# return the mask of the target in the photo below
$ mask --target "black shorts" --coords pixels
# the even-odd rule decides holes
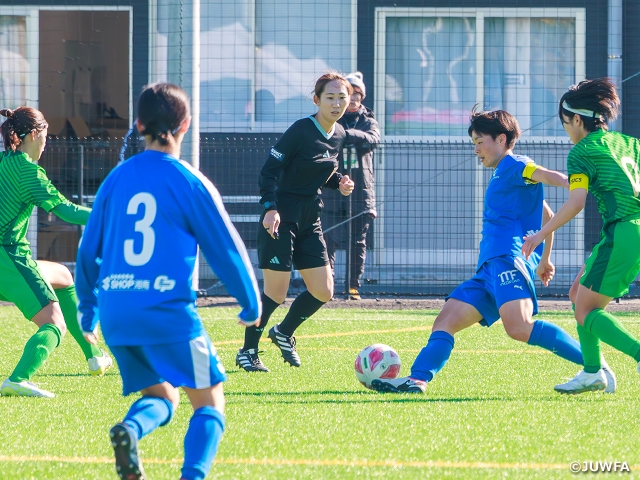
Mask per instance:
[[[301,270],[326,266],[329,262],[326,244],[323,237],[320,218],[323,205],[321,198],[305,199],[287,197],[286,199],[278,197],[278,212],[281,218],[281,222],[278,228],[279,238],[274,240],[261,224],[266,212],[262,214],[258,231],[258,250],[259,268],[277,271],[291,271],[292,265],[296,270]]]

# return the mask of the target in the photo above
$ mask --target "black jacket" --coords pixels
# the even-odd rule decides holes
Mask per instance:
[[[343,148],[338,157],[339,173],[348,174],[348,165],[347,158],[351,155],[351,177],[355,185],[351,198],[352,206],[352,216],[361,212],[369,213],[376,217],[374,177],[374,150],[380,142],[379,127],[372,110],[362,105],[356,112],[346,112],[338,122],[345,128],[346,136]],[[345,214],[346,198],[341,198],[340,193],[328,192],[324,190],[323,197],[326,213]]]

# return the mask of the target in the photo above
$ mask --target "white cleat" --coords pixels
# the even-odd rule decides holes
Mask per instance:
[[[0,388],[0,393],[3,396],[23,396],[47,398],[55,398],[54,394],[38,387],[34,384],[27,381],[17,382],[13,382],[8,379],[6,379]]]
[[[615,374],[608,364],[603,358],[601,362],[603,372],[604,372],[607,382],[607,386],[604,392],[607,393],[614,393],[617,389],[617,380]]]
[[[102,356],[96,356],[92,357],[87,360],[88,364],[89,371],[92,376],[102,376],[106,371],[112,367],[113,362],[110,356],[103,352],[102,351]]]
[[[592,391],[604,391],[607,387],[607,378],[602,368],[597,373],[588,373],[583,370],[578,373],[573,379],[563,384],[555,385],[554,390],[560,393],[567,394],[577,394]]]

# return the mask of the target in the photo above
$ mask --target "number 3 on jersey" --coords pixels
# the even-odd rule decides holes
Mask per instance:
[[[137,215],[140,204],[144,205],[144,216],[135,223],[135,232],[141,233],[143,238],[142,249],[139,253],[135,253],[134,248],[134,239],[127,239],[124,243],[124,259],[129,265],[136,266],[141,266],[146,264],[151,258],[153,254],[155,245],[155,232],[151,226],[155,219],[157,211],[157,204],[155,199],[150,193],[142,192],[133,196],[129,202],[127,208],[127,215]]]

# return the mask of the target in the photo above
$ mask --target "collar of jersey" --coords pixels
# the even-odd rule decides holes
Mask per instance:
[[[316,120],[314,115],[311,115],[307,118],[310,118],[313,122],[317,128],[326,139],[328,139],[332,137],[335,131],[335,123],[332,127],[331,131],[327,133],[320,125],[318,121]]]

